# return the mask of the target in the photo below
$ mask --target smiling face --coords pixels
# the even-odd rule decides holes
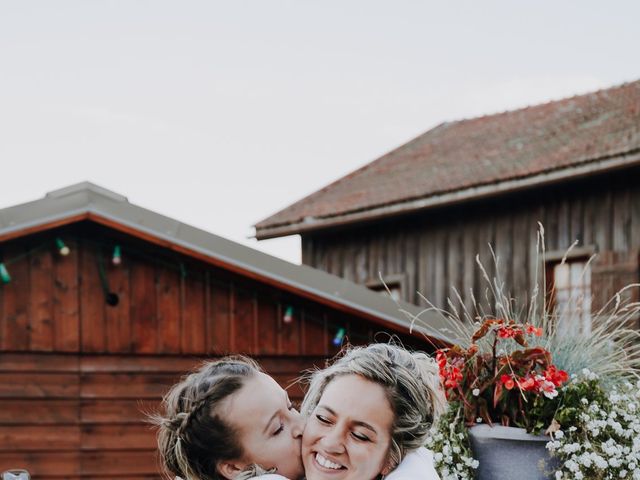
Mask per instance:
[[[226,464],[232,464],[235,470],[218,468],[225,477],[232,478],[249,464],[257,464],[266,469],[277,468],[277,473],[293,480],[303,477],[304,472],[300,456],[302,431],[304,427],[304,422],[301,416],[292,406],[287,394],[273,378],[263,373],[258,373],[246,381],[239,391],[225,400],[220,410],[220,415],[234,428],[238,431],[238,439],[244,451],[244,457]]]
[[[303,438],[302,455],[307,480],[372,480],[382,473],[388,473],[388,454],[391,441],[391,430],[394,418],[391,407],[382,386],[357,375],[343,375],[331,380],[325,389],[317,406],[308,419]]]

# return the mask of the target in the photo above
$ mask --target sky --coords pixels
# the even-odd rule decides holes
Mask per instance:
[[[299,236],[257,242],[252,237],[254,224],[443,122],[519,108],[639,79],[640,1],[474,1],[238,0],[0,1],[0,208],[42,198],[46,192],[87,180],[127,196],[132,203],[293,262],[300,263]]]

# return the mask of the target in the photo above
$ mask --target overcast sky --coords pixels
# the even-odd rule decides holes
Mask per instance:
[[[440,123],[535,104],[640,78],[640,2],[590,1],[352,1],[348,0],[244,1],[133,1],[0,1],[0,159],[2,163],[0,208],[40,198],[47,192],[85,179],[127,196],[131,202],[195,226],[297,263],[301,257],[298,236],[260,242],[250,239],[253,224]]]

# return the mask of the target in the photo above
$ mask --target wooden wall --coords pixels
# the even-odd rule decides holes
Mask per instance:
[[[344,327],[352,344],[371,341],[379,328],[363,320],[229,272],[202,264],[91,224],[85,223],[0,244],[0,258],[7,263],[12,282],[0,286],[0,472],[9,468],[28,468],[36,479],[59,478],[159,478],[155,455],[155,434],[144,421],[144,412],[154,411],[167,388],[202,359],[233,353],[254,355],[283,386],[288,386],[306,369],[322,363],[338,350],[331,342],[338,328]],[[109,290],[120,298],[116,306],[107,305],[100,274],[102,264]],[[60,256],[53,246],[56,237],[62,238],[72,251],[67,257]],[[109,261],[114,244],[122,246],[122,264],[116,268]],[[293,305],[295,318],[289,323],[283,322],[284,310]],[[301,386],[292,386],[291,398],[302,399]],[[417,345],[417,340],[400,336],[409,345]]]
[[[159,478],[154,429],[145,421],[145,413],[156,412],[162,395],[186,372],[198,364],[199,359],[185,356],[95,355],[25,353],[0,353],[0,471],[10,468],[27,468],[35,479],[125,478],[133,480]],[[303,370],[323,361],[322,357],[289,358],[285,361],[274,357],[257,357],[258,361],[285,387]],[[302,393],[298,384],[289,390],[292,399],[300,399]]]
[[[635,169],[588,180],[564,184],[517,195],[507,195],[488,201],[480,201],[388,221],[381,221],[360,227],[337,229],[329,232],[302,235],[303,263],[362,284],[377,280],[379,272],[386,276],[401,274],[404,278],[404,299],[417,304],[425,304],[417,292],[421,293],[437,306],[444,307],[448,296],[453,296],[452,286],[464,294],[466,304],[470,304],[470,288],[481,299],[487,286],[474,260],[478,253],[490,277],[499,274],[511,294],[520,298],[531,293],[541,261],[536,252],[536,234],[538,221],[544,225],[547,251],[564,251],[577,239],[580,246],[593,247],[599,252],[617,252],[626,254],[623,270],[628,271],[629,261],[637,260],[640,247],[640,171]],[[492,245],[500,260],[498,268],[494,266],[488,244]],[[616,261],[613,255],[604,255],[594,263]],[[617,265],[608,263],[604,269],[610,272]]]
[[[82,237],[81,227],[68,232],[60,232],[0,245],[1,258],[10,261],[11,282],[0,286],[0,351],[77,352],[90,353],[220,355],[228,353],[245,353],[251,355],[330,355],[335,352],[332,341],[337,328],[344,327],[354,342],[369,341],[378,328],[357,318],[223,270],[192,262],[175,255],[133,243],[128,247],[126,240],[114,238],[122,247],[122,264],[117,267],[110,264],[110,250],[104,237]],[[100,257],[110,291],[118,295],[119,303],[113,307],[106,303],[100,275]],[[63,238],[72,251],[68,256],[60,256],[52,246],[57,235]],[[282,320],[287,306],[294,307],[294,321],[288,324]]]

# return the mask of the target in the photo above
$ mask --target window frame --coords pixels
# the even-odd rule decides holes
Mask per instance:
[[[555,282],[555,275],[554,271],[556,266],[562,263],[565,258],[565,263],[569,265],[576,262],[583,262],[587,265],[591,258],[598,251],[593,244],[588,246],[579,247],[568,250],[557,250],[546,252],[543,259],[543,266],[545,274],[545,289],[546,313],[551,314],[554,321],[554,328],[558,327],[555,323],[557,319],[555,316],[554,311],[557,305]],[[589,296],[590,294],[590,307],[593,300],[593,293],[592,288],[593,282],[590,271]],[[592,327],[592,316],[593,312],[589,310],[589,331]],[[580,325],[581,329],[585,330],[582,325]],[[583,333],[588,335],[588,332]]]

